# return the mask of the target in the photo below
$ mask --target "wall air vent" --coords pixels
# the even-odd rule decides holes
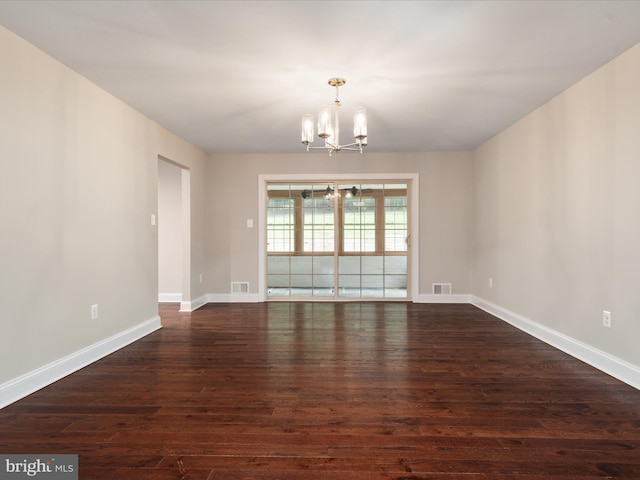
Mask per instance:
[[[435,295],[451,295],[452,289],[452,284],[450,283],[436,283],[432,284],[432,293]]]
[[[231,282],[231,293],[236,294],[245,294],[249,293],[249,282]]]

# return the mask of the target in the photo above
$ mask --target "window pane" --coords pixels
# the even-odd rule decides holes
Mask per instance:
[[[303,199],[303,252],[333,252],[335,247],[335,229],[334,204],[333,200],[324,198],[322,195],[314,191],[313,197]]]
[[[295,202],[294,198],[278,197],[267,199],[267,252],[294,252],[294,210]]]
[[[407,246],[406,242],[407,234],[407,197],[385,197],[385,251],[392,252],[402,252],[407,251]]]
[[[354,197],[343,199],[343,250],[346,252],[375,252],[376,248],[376,213],[375,211],[376,199],[372,197]]]
[[[383,261],[383,256],[366,256],[362,258],[362,273],[366,275],[371,274],[382,274],[384,270]]]
[[[339,274],[343,275],[348,274],[355,274],[359,275],[361,272],[361,264],[359,256],[341,256],[339,259]]]

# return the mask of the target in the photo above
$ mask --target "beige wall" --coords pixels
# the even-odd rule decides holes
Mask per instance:
[[[182,161],[195,171],[202,173],[204,155],[131,108],[0,26],[0,159],[2,170],[0,177],[0,253],[0,385],[60,360],[157,317],[158,275],[157,229],[149,221],[157,206],[157,171],[158,153]],[[202,206],[191,212],[201,216],[193,233],[193,259],[203,264]],[[99,305],[99,318],[91,321],[89,308],[93,304]],[[197,179],[194,191],[202,205],[202,186]]]
[[[0,118],[2,173],[0,222],[4,232],[0,239],[3,256],[0,274],[0,302],[2,329],[0,340],[0,383],[48,363],[155,316],[156,312],[157,269],[156,230],[150,226],[150,216],[156,209],[156,162],[154,125],[135,111],[6,30],[0,27],[0,63],[3,69],[0,90]],[[99,304],[99,320],[90,320],[90,304]]]
[[[640,337],[640,248],[640,190],[635,186],[640,175],[640,134],[640,47],[635,47],[471,153],[463,152],[338,154],[330,157],[323,153],[207,156],[0,26],[0,163],[0,212],[2,265],[0,278],[0,385],[157,316],[158,272],[157,228],[151,225],[150,215],[157,212],[157,165],[159,156],[182,166],[189,173],[189,243],[184,255],[188,300],[212,294],[229,294],[231,280],[249,281],[254,292],[258,285],[259,230],[246,227],[246,219],[258,219],[258,175],[342,175],[419,173],[420,179],[419,294],[429,294],[433,282],[452,282],[455,293],[472,294],[638,366],[640,357],[636,339]],[[603,309],[613,312],[613,329],[603,329],[601,319]],[[90,320],[90,304],[99,304],[99,320]]]
[[[602,351],[640,366],[640,247],[640,133],[640,44],[617,58],[474,151],[474,274],[473,292],[477,296]],[[612,311],[613,329],[602,327],[602,310]],[[488,277],[493,277],[493,289],[488,286]]]
[[[431,294],[431,283],[451,282],[455,293],[469,294],[471,290],[471,215],[472,171],[470,152],[390,153],[339,153],[330,157],[325,153],[306,153],[302,146],[299,154],[210,155],[207,165],[207,233],[210,248],[207,269],[209,273],[208,292],[216,294],[229,294],[231,281],[249,281],[253,293],[257,293],[259,252],[258,229],[247,229],[246,220],[253,219],[256,226],[258,217],[258,175],[319,175],[326,174],[329,182],[333,175],[352,174],[354,179],[363,174],[407,174],[418,173],[420,177],[420,240],[419,251],[420,267],[419,294]]]

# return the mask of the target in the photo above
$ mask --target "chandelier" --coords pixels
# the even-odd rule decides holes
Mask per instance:
[[[367,145],[367,128],[366,109],[363,107],[357,107],[355,111],[354,118],[353,133],[355,141],[341,146],[339,136],[340,132],[339,115],[339,109],[341,105],[339,98],[339,88],[345,84],[346,80],[342,78],[330,78],[328,84],[335,87],[336,95],[333,103],[334,117],[332,123],[332,118],[331,107],[327,106],[320,107],[318,121],[318,136],[324,140],[324,146],[311,146],[314,140],[314,119],[312,114],[306,114],[302,116],[302,122],[301,137],[302,143],[306,145],[308,151],[311,149],[323,149],[327,150],[329,154],[343,150],[363,152],[363,148]]]

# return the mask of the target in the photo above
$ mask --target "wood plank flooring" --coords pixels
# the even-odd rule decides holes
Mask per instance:
[[[176,304],[159,307],[165,328],[0,411],[0,453],[79,454],[80,479],[305,480],[350,480],[487,479],[496,480],[640,478],[640,392],[534,339],[471,305],[388,303],[265,303],[257,304],[210,304],[191,314],[178,313]]]

